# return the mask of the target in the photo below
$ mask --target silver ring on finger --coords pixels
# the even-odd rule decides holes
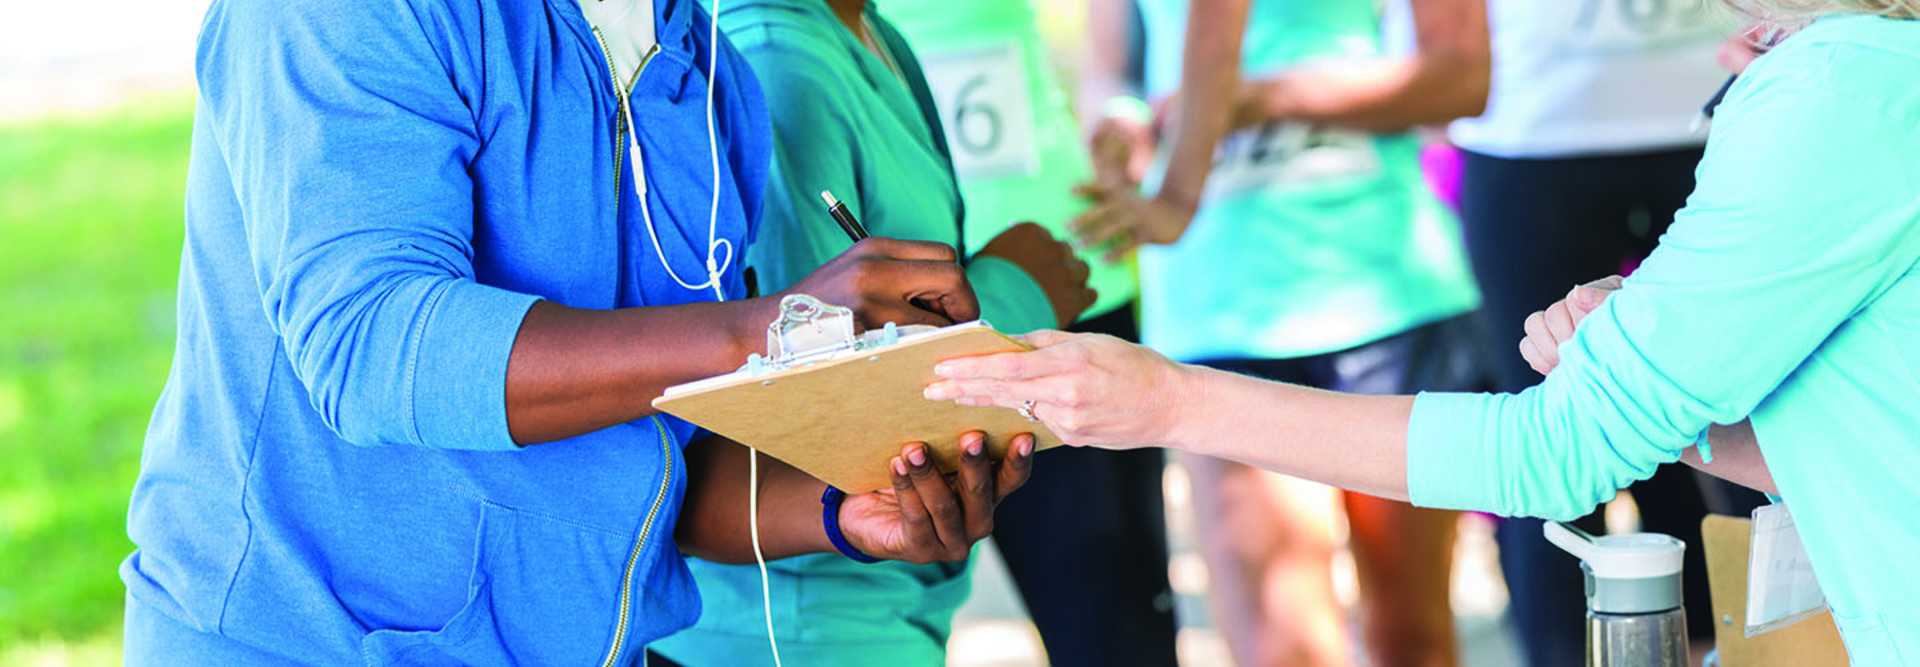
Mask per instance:
[[[1039,422],[1033,411],[1036,406],[1036,401],[1032,400],[1027,400],[1020,406],[1016,410],[1023,418],[1030,422]]]

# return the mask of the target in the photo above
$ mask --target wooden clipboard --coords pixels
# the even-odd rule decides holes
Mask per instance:
[[[1743,518],[1709,515],[1702,522],[1702,533],[1713,609],[1716,644],[1724,667],[1847,667],[1849,660],[1830,612],[1825,611],[1792,624],[1752,637],[1744,636],[1752,521]]]
[[[1033,433],[1037,450],[1061,445],[1061,441],[1040,423],[1028,421],[1015,410],[995,407],[966,407],[924,399],[922,390],[936,380],[932,367],[944,359],[1029,349],[1026,345],[983,325],[957,325],[854,354],[756,375],[738,373],[724,381],[708,380],[684,391],[673,390],[652,402],[656,408],[765,453],[850,493],[862,493],[892,486],[887,466],[907,442],[927,442],[941,471],[958,470],[958,440],[966,431],[984,431],[992,458],[1003,457],[1009,440],[1020,433]]]

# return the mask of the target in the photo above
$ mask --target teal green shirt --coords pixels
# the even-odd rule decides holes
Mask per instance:
[[[818,193],[830,189],[877,236],[978,246],[986,239],[961,239],[962,206],[937,115],[916,57],[893,27],[870,8],[866,14],[893,64],[874,57],[847,31],[820,0],[745,0],[725,3],[719,24],[759,76],[773,125],[774,155],[758,238],[745,254],[764,292],[784,288],[852,245],[827,214]],[[774,627],[785,663],[801,665],[942,665],[953,614],[971,591],[967,563],[862,565],[832,553],[769,562]],[[654,646],[663,656],[692,666],[772,664],[757,568],[689,560],[703,597],[703,614],[695,627]],[[1055,325],[1054,315],[1038,285],[1019,268],[998,258],[975,258],[967,273],[980,299],[983,317],[1002,331],[1021,332]]]
[[[1072,238],[1069,223],[1089,204],[1070,193],[1073,186],[1092,180],[1092,165],[1078,123],[1048,57],[1031,0],[880,0],[882,9],[912,45],[927,73],[953,155],[966,207],[967,238],[985,241],[1020,221],[1035,221],[1063,240]],[[1103,315],[1131,301],[1138,291],[1131,261],[1105,262],[1100,251],[1079,253],[1090,268],[1089,285],[1098,292],[1098,300],[1082,315],[1082,319]]]
[[[1292,358],[1346,349],[1477,308],[1479,300],[1454,217],[1429,191],[1420,173],[1418,141],[1409,133],[1374,135],[1284,122],[1230,134],[1221,144],[1197,216],[1177,244],[1143,248],[1140,260],[1143,341],[1173,358],[1187,362],[1232,358]],[[1252,5],[1242,48],[1241,71],[1251,77],[1269,74],[1320,59],[1381,56],[1378,9],[1374,0],[1263,0]],[[1184,0],[1143,0],[1148,36],[1147,85],[1155,96],[1178,89],[1187,4]]]
[[[1731,90],[1715,121],[1694,193],[1652,255],[1560,348],[1561,364],[1541,385],[1515,395],[1424,394],[1416,400],[1408,435],[1408,485],[1415,504],[1564,519],[1576,517],[1680,455],[1709,425],[1751,418],[1765,461],[1795,519],[1854,665],[1920,664],[1920,512],[1920,263],[1920,22],[1861,16],[1824,17],[1754,63]]]

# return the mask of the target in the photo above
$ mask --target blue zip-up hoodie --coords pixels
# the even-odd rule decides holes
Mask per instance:
[[[381,0],[215,1],[204,20],[197,56],[199,95],[189,176],[174,364],[149,428],[128,527],[139,548],[121,567],[133,603],[198,636],[164,638],[173,651],[200,642],[209,658],[237,643],[306,663],[571,664],[630,663],[645,644],[693,622],[699,601],[672,537],[685,478],[680,448],[694,428],[672,419],[646,419],[559,442],[518,448],[509,439],[504,408],[505,367],[523,315],[536,299],[595,309],[676,304],[713,298],[676,286],[664,273],[642,221],[624,152],[626,123],[602,48],[573,0]],[[650,183],[648,202],[669,261],[682,276],[704,276],[710,185],[705,109],[709,17],[690,0],[655,0],[660,51],[646,66],[631,95]],[[749,69],[722,41],[714,100],[721,169],[718,235],[740,250],[751,239],[769,157],[765,109]],[[737,259],[723,277],[731,298],[745,293]],[[193,655],[167,655],[166,661],[200,665]],[[156,645],[130,634],[129,648]]]

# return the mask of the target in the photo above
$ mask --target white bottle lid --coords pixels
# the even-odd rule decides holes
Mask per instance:
[[[1549,521],[1544,524],[1545,537],[1552,543],[1583,561],[1594,577],[1604,579],[1638,579],[1676,575],[1682,570],[1685,544],[1678,539],[1663,534],[1643,533],[1595,537],[1571,526],[1558,522]]]

